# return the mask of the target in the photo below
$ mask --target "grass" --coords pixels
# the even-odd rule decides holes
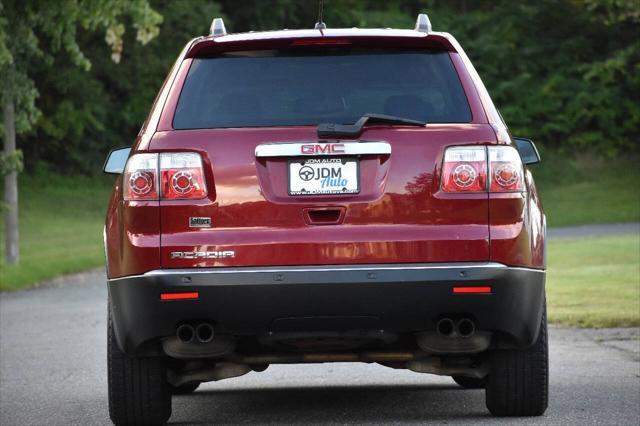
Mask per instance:
[[[637,168],[637,159],[621,159],[610,161],[596,160],[588,157],[568,158],[560,153],[547,151],[542,153],[542,164],[531,166],[547,217],[548,226],[552,227],[604,223],[629,222],[640,221],[640,194],[635,183],[640,181],[640,168]]]
[[[12,290],[26,287],[35,283],[63,274],[80,271],[104,265],[104,258],[102,246],[102,230],[110,188],[109,179],[105,177],[94,178],[84,177],[64,177],[48,174],[34,176],[22,175],[19,184],[20,220],[20,265],[10,266],[3,263],[4,234],[0,246],[0,290]]]
[[[640,326],[640,234],[610,237],[553,240],[549,242],[548,253],[547,295],[549,320],[553,323],[583,327],[607,327]]]

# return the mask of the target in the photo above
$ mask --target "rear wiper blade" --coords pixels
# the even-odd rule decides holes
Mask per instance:
[[[319,138],[340,137],[358,137],[363,131],[363,129],[366,124],[377,123],[387,123],[419,126],[421,127],[427,124],[425,121],[416,120],[400,117],[382,114],[367,113],[360,118],[356,123],[352,124],[322,123],[318,125],[317,132]]]

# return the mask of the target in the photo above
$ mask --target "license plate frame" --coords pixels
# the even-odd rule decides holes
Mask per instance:
[[[290,196],[309,196],[314,197],[327,196],[356,195],[360,193],[360,162],[358,158],[348,157],[314,157],[310,158],[296,158],[287,161],[287,191]],[[309,167],[313,170],[323,164],[336,164],[337,162],[342,164],[341,170],[345,170],[345,166],[352,167],[355,169],[355,187],[349,184],[346,190],[330,189],[323,191],[321,188],[301,191],[292,188],[292,165],[296,164],[301,165],[300,169],[305,166]],[[304,180],[299,175],[300,182]],[[337,179],[334,175],[333,179]],[[344,176],[339,177],[344,178]]]

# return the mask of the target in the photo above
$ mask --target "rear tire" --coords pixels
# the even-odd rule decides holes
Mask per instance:
[[[541,322],[540,332],[536,341],[531,347],[525,350],[498,350],[491,353],[490,372],[486,390],[486,406],[493,415],[500,416],[540,416],[546,411],[548,404],[548,350],[546,312],[546,305],[545,305]]]
[[[166,367],[163,359],[158,357],[129,357],[121,351],[115,338],[110,309],[109,308],[108,331],[108,383],[109,413],[111,419],[115,425],[164,425],[171,415],[171,396],[169,386],[166,379]]]
[[[457,384],[466,389],[483,389],[486,387],[487,379],[486,377],[481,379],[462,376],[452,376],[452,378]]]
[[[194,382],[178,386],[174,386],[170,385],[170,389],[172,394],[175,395],[182,395],[189,394],[193,392],[199,387],[200,383],[201,382]]]

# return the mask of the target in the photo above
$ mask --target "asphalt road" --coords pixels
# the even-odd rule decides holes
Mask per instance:
[[[632,222],[628,223],[623,223],[603,224],[575,226],[552,228],[547,229],[548,238],[555,239],[563,238],[592,237],[618,235],[636,235],[640,234],[640,223],[636,222]]]
[[[485,424],[514,423],[516,419],[498,419],[490,417],[485,409],[483,391],[460,389],[450,378],[425,375],[373,365],[327,364],[295,366],[273,366],[264,372],[204,385],[195,394],[174,398],[173,424],[302,423],[410,423]],[[106,299],[105,277],[100,271],[69,277],[41,288],[0,295],[0,425],[71,425],[108,424],[105,335]],[[516,420],[522,424],[638,424],[640,420],[640,345],[638,328],[599,331],[552,328],[550,332],[551,375],[550,406],[545,417]]]

